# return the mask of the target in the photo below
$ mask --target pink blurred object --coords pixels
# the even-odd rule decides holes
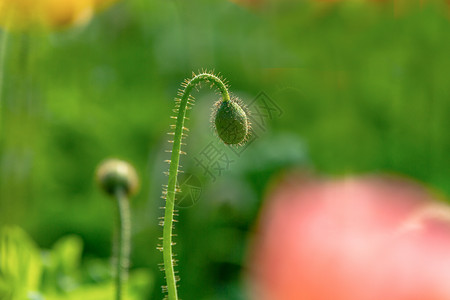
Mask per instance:
[[[250,248],[248,277],[251,299],[266,300],[450,300],[450,208],[442,204],[438,204],[424,188],[413,182],[398,178],[361,177],[338,180],[292,180],[283,183],[269,195],[261,216],[258,231]]]

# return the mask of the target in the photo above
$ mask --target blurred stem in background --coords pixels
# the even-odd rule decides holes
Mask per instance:
[[[116,285],[116,300],[122,299],[124,281],[127,276],[127,271],[130,249],[130,231],[131,227],[130,220],[130,213],[129,202],[125,190],[121,187],[116,189],[115,196],[117,203],[118,211],[116,231],[116,238],[114,239],[113,252],[117,256],[115,261],[116,265],[115,275]]]
[[[1,122],[2,102],[2,94],[3,88],[2,90],[3,85],[4,69],[4,64],[7,47],[6,48],[8,37],[8,32],[6,31],[0,31],[1,36],[0,39],[0,131],[1,129]]]
[[[113,254],[115,258],[115,270],[116,300],[122,299],[123,289],[124,283],[127,277],[129,261],[130,247],[131,242],[130,238],[131,224],[129,201],[128,197],[132,195],[137,191],[138,183],[138,177],[134,168],[127,162],[115,159],[110,159],[102,163],[97,170],[97,181],[101,189],[117,201],[117,209],[115,235],[113,243]]]
[[[35,45],[36,40],[27,32],[11,33],[4,31],[2,35],[2,55],[5,59],[1,61],[2,73],[8,75],[3,77],[1,95],[1,107],[2,121],[5,125],[0,136],[2,146],[0,154],[0,188],[1,192],[0,199],[0,204],[5,213],[2,223],[15,223],[20,222],[26,211],[30,210],[32,181],[31,174],[35,142],[38,130],[37,122],[39,114],[39,108],[37,87],[34,69],[36,60]],[[8,49],[8,56],[5,55],[4,51]]]

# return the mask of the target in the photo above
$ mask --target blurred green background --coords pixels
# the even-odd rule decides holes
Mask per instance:
[[[178,269],[181,277],[179,292],[183,299],[245,299],[243,275],[247,240],[269,183],[283,171],[298,167],[321,174],[398,173],[419,180],[445,197],[450,195],[450,135],[450,37],[449,8],[442,1],[425,4],[413,0],[405,10],[398,11],[394,2],[383,3],[348,1],[330,4],[301,1],[269,1],[255,9],[222,0],[157,1],[130,0],[120,2],[97,14],[86,25],[53,32],[9,33],[6,49],[1,108],[0,146],[0,225],[20,225],[41,248],[50,248],[61,237],[71,234],[79,236],[84,244],[83,261],[98,259],[109,261],[115,204],[98,190],[93,180],[96,167],[106,157],[118,157],[129,161],[136,167],[141,179],[141,191],[132,201],[133,230],[132,269],[147,268],[154,281],[145,299],[160,299],[164,276],[157,268],[163,257],[156,247],[162,231],[157,218],[162,215],[160,195],[164,177],[167,142],[174,98],[181,82],[195,71],[205,68],[219,72],[231,83],[231,91],[249,105],[254,117],[255,138],[239,155],[217,142],[210,125],[210,109],[219,96],[206,87],[195,94],[197,100],[188,125],[192,129],[182,163],[189,174],[193,174],[202,193],[191,207],[180,207],[176,252],[180,261]],[[213,180],[195,161],[211,141],[234,161]],[[261,115],[261,91],[277,113],[273,115]]]

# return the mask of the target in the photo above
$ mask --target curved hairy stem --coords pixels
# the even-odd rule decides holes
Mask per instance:
[[[117,238],[114,245],[114,252],[116,255],[115,286],[116,284],[116,295],[115,300],[122,300],[124,278],[125,279],[127,275],[128,262],[130,249],[130,219],[129,202],[126,193],[123,188],[117,188],[115,192],[115,197],[117,201],[118,214],[117,221],[117,228],[116,230]]]
[[[222,101],[226,102],[231,100],[225,83],[218,77],[209,73],[201,73],[186,81],[183,85],[184,89],[180,91],[177,101],[178,114],[176,118],[176,122],[170,163],[168,175],[168,184],[165,193],[166,202],[165,209],[165,213],[163,225],[163,243],[162,248],[163,252],[164,268],[167,285],[168,300],[178,300],[176,281],[174,270],[174,263],[172,249],[172,236],[174,205],[180,156],[181,152],[182,138],[186,129],[184,126],[186,111],[191,99],[190,94],[193,88],[197,86],[202,82],[207,82],[216,87],[220,92],[222,96]]]

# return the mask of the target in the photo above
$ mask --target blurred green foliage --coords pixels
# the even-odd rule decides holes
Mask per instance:
[[[106,157],[118,157],[129,161],[137,168],[142,184],[140,194],[132,201],[133,231],[132,268],[147,267],[157,274],[151,299],[159,299],[163,276],[156,268],[163,256],[155,249],[161,232],[157,218],[162,215],[160,194],[166,168],[164,163],[173,99],[182,80],[201,68],[218,70],[231,82],[231,90],[249,104],[262,90],[284,111],[280,117],[270,119],[254,141],[214,183],[207,179],[192,158],[214,139],[209,126],[210,108],[218,97],[206,89],[196,94],[197,104],[192,112],[187,150],[190,155],[182,163],[202,181],[202,195],[195,207],[180,211],[176,252],[180,261],[180,294],[186,299],[245,299],[242,277],[249,229],[254,222],[268,183],[281,171],[298,166],[324,174],[349,174],[367,172],[395,172],[417,179],[446,195],[450,195],[450,138],[447,131],[450,126],[450,28],[448,10],[443,1],[411,6],[406,12],[394,12],[393,3],[380,4],[350,1],[327,5],[303,1],[270,1],[259,10],[252,10],[224,0],[166,1],[131,0],[123,1],[94,17],[88,25],[59,32],[25,34],[11,33],[8,39],[1,110],[0,155],[0,223],[21,225],[41,247],[48,248],[67,233],[81,236],[85,246],[82,259],[109,258],[115,205],[96,190],[93,180],[95,166]],[[64,268],[75,268],[69,258]]]
[[[93,261],[82,267],[80,263],[82,250],[82,240],[76,236],[65,236],[58,240],[51,250],[45,251],[39,249],[25,232],[17,227],[4,227],[0,233],[0,299],[20,300],[27,299],[49,299],[53,300],[64,299],[82,299],[91,300],[111,299],[114,295],[114,284],[107,264]],[[143,299],[150,291],[152,284],[152,278],[146,270],[136,270],[130,274],[125,299]]]

